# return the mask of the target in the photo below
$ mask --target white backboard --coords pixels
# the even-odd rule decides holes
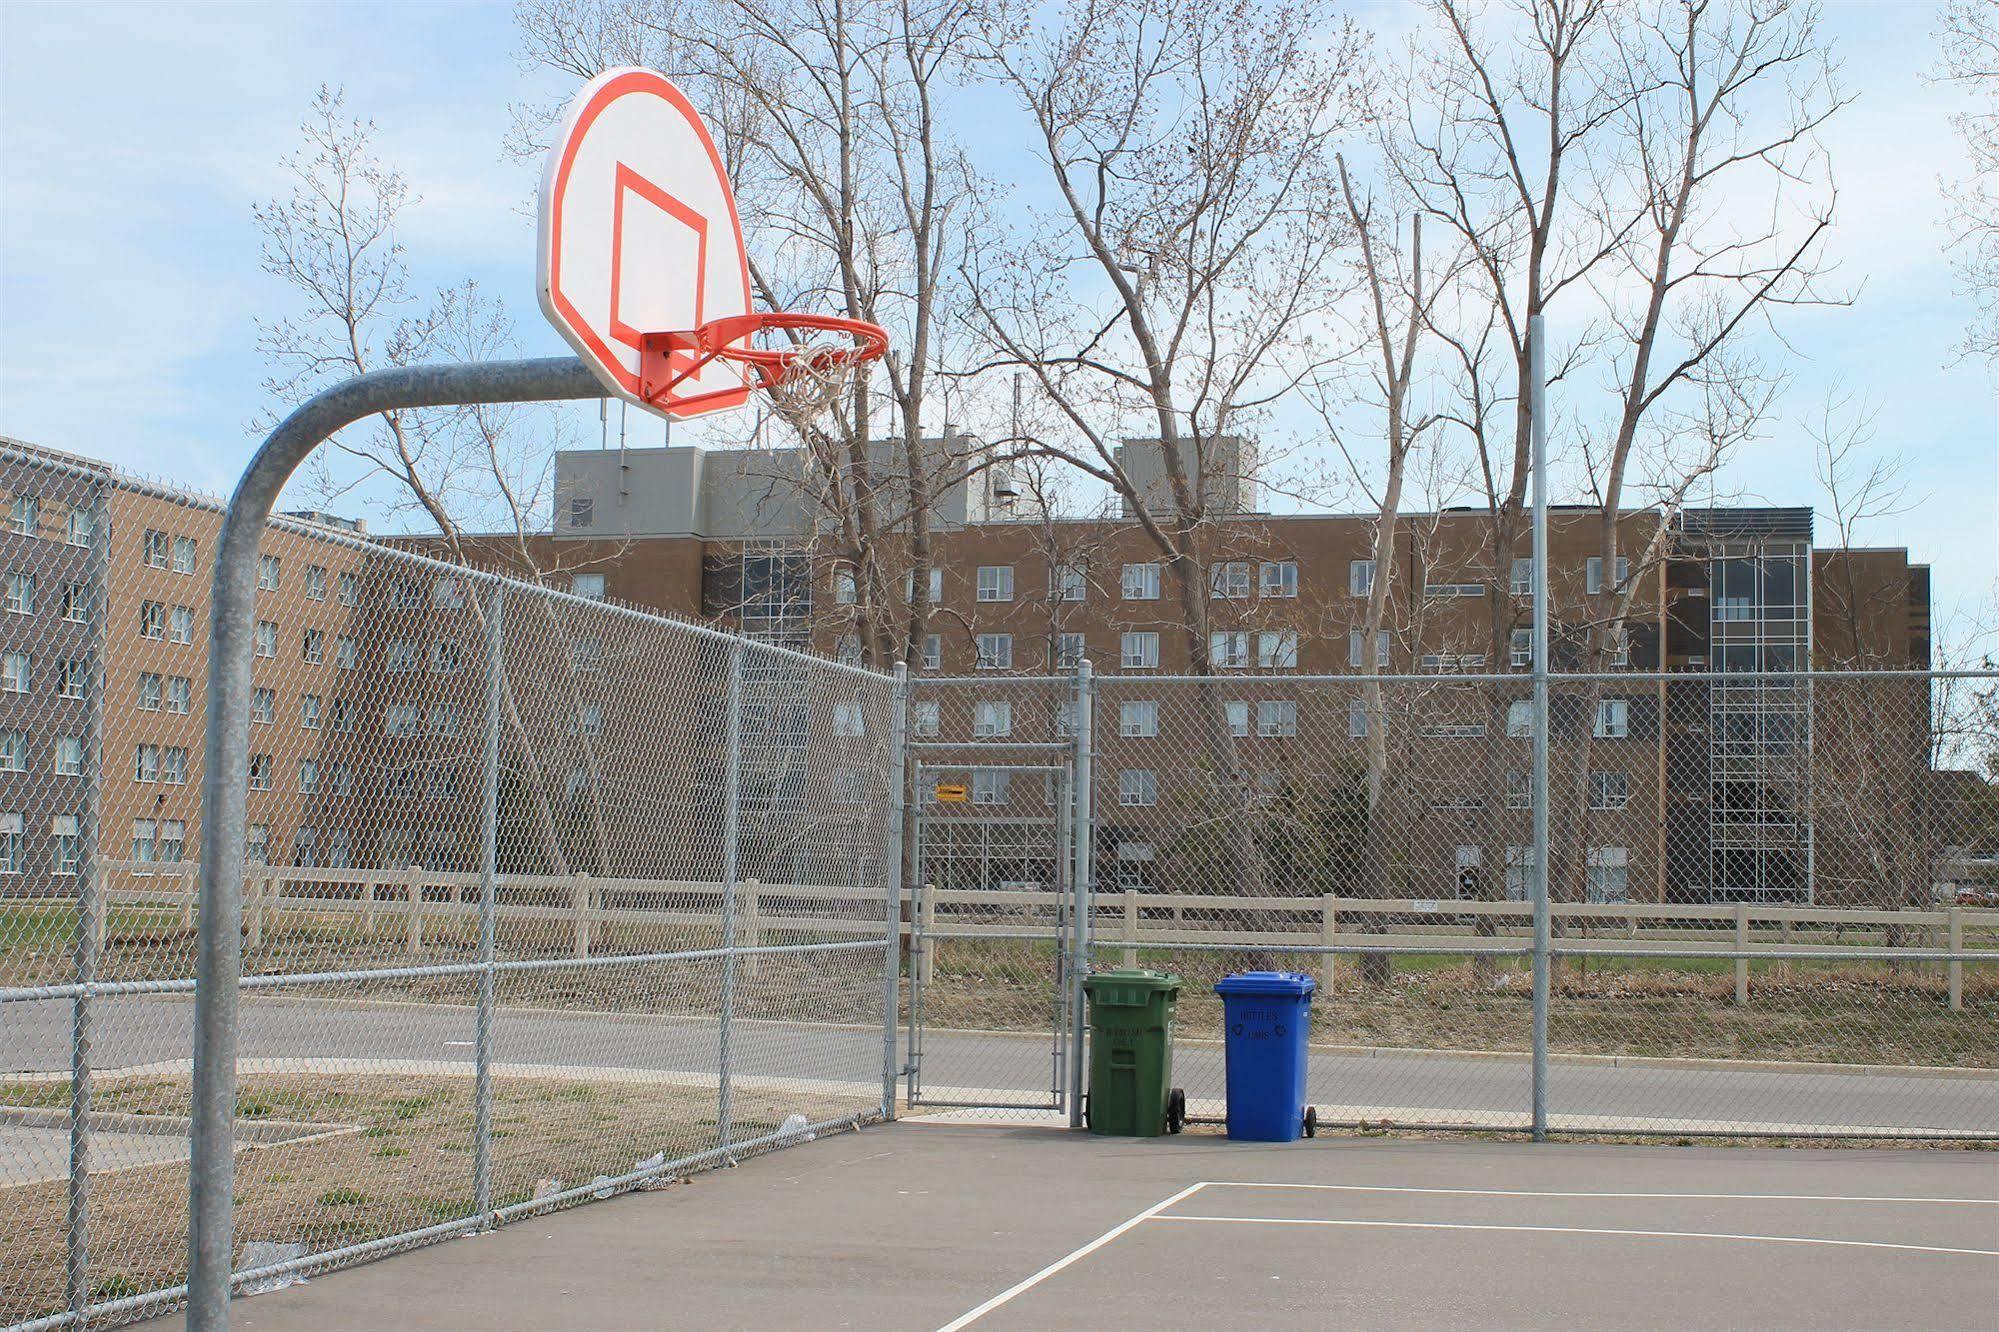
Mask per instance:
[[[613,394],[670,417],[681,418],[740,406],[750,393],[742,367],[721,358],[704,365],[659,402],[647,401],[641,391],[641,342],[644,334],[680,331],[751,309],[748,268],[734,197],[719,152],[691,103],[667,78],[649,70],[622,67],[601,73],[576,94],[565,111],[546,163],[540,194],[538,284],[542,310]]]

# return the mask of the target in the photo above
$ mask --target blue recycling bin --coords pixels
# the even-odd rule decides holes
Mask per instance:
[[[1307,1106],[1307,1039],[1315,982],[1310,976],[1290,972],[1252,971],[1225,977],[1214,986],[1224,1005],[1227,1136],[1237,1140],[1289,1142],[1316,1132],[1316,1113]]]

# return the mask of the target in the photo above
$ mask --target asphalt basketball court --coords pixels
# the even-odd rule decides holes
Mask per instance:
[[[1128,1141],[1057,1130],[904,1121],[773,1153],[663,1189],[534,1219],[234,1302],[235,1326],[272,1332],[312,1329],[783,1328],[953,1329],[1311,1327],[1992,1327],[1999,1305],[1999,1155],[1975,1151],[1691,1148],[1337,1137],[1281,1145],[1232,1143],[1213,1133]]]

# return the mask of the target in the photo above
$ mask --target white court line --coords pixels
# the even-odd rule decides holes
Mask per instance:
[[[1400,1186],[1370,1186],[1312,1183],[1241,1181],[1208,1181],[1205,1186],[1376,1193],[1469,1196],[1628,1199],[1749,1200],[1970,1205],[1999,1207],[1999,1199],[1956,1197],[1939,1197],[1677,1192],[1574,1191],[1498,1190]]]
[[[1206,1187],[1205,1183],[1197,1182],[1139,1213],[942,1327],[938,1332],[958,1332],[1004,1304],[1146,1221],[1156,1219],[1161,1212]]]
[[[1308,1218],[1273,1218],[1191,1215],[1157,1215],[1152,1220],[1164,1222],[1190,1222],[1281,1226],[1285,1225],[1570,1234],[1623,1237],[1699,1239],[1864,1248],[1999,1258],[1999,1250],[1991,1250],[1795,1236],[1549,1226]]]

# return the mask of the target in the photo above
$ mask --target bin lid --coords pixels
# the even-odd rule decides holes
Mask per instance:
[[[1100,986],[1135,987],[1151,991],[1178,991],[1182,986],[1181,978],[1175,974],[1149,969],[1115,969],[1090,974],[1084,978],[1083,984],[1086,991],[1093,992]]]
[[[1214,986],[1215,993],[1224,996],[1310,996],[1316,989],[1316,982],[1313,977],[1301,973],[1277,971],[1249,971],[1225,977]]]

